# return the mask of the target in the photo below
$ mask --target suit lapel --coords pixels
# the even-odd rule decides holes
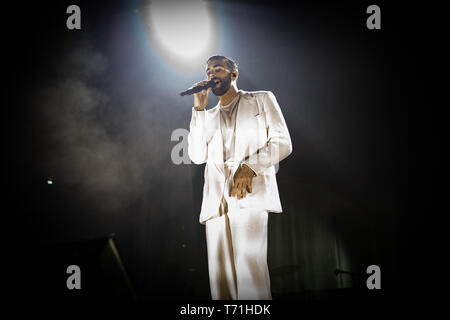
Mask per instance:
[[[210,114],[210,122],[213,127],[214,133],[212,138],[210,142],[210,149],[216,151],[209,156],[212,156],[212,161],[218,168],[222,173],[225,177],[224,163],[223,158],[223,138],[221,130],[220,111],[219,102],[215,108],[211,109]]]
[[[236,133],[235,142],[235,158],[234,160],[236,164],[240,163],[244,159],[246,150],[247,149],[245,145],[246,139],[245,135],[248,134],[246,126],[246,121],[257,114],[257,107],[253,98],[252,94],[245,91],[240,90],[241,100],[237,111],[236,120],[236,124],[235,135]],[[236,165],[234,169],[233,176],[238,167]]]

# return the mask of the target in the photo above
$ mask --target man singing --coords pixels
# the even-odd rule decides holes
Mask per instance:
[[[271,299],[270,280],[267,262],[267,228],[269,212],[282,212],[276,179],[274,166],[293,152],[289,133],[281,110],[273,93],[266,91],[247,92],[237,89],[238,67],[233,60],[224,56],[212,56],[207,61],[206,78],[215,82],[214,87],[195,94],[188,140],[188,150],[191,160],[198,165],[206,162],[204,178],[203,198],[199,222],[206,225],[206,231],[208,262],[211,293],[213,299]],[[205,110],[210,90],[220,99],[218,103],[213,109]],[[204,85],[208,81],[202,81],[195,85]]]

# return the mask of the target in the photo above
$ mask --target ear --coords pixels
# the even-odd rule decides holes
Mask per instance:
[[[232,75],[231,73],[232,78],[237,79],[238,75],[238,71],[236,70],[234,71],[233,71]]]

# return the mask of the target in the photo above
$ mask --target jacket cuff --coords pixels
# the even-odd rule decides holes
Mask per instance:
[[[194,109],[196,108],[194,107],[192,107],[192,115],[193,125],[202,129],[203,131],[203,126],[205,122],[205,109],[199,111]]]
[[[253,167],[248,164],[248,163],[245,162],[241,163],[240,167],[242,168],[243,164],[244,165],[248,167],[252,170],[254,174],[253,175],[254,177],[257,176],[256,171]]]

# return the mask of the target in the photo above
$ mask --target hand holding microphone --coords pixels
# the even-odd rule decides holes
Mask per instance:
[[[200,111],[205,109],[208,103],[208,97],[210,92],[213,86],[208,86],[206,90],[204,89],[198,92],[194,93],[194,106],[195,110]],[[214,85],[214,82],[210,81],[203,81],[198,83],[195,85],[203,86],[207,86],[209,82],[212,82],[212,85]]]
[[[181,96],[187,95],[194,94],[194,108],[198,111],[204,110],[208,102],[208,97],[209,93],[214,85],[215,85],[215,81],[211,80],[207,81],[207,80],[196,83],[192,87],[185,91],[180,93]]]

